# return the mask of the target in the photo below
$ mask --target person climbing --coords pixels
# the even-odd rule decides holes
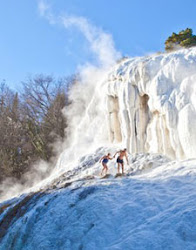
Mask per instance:
[[[124,164],[123,159],[125,156],[127,163],[128,164],[129,164],[128,159],[127,150],[126,148],[124,149],[119,151],[115,153],[114,157],[112,158],[115,158],[116,154],[119,154],[117,158],[118,170],[118,174],[120,174],[120,166],[122,169],[122,174],[124,174]]]
[[[108,154],[103,156],[100,160],[99,162],[103,161],[102,162],[102,164],[103,168],[101,172],[101,176],[103,175],[104,169],[105,171],[105,176],[107,173],[108,169],[107,165],[108,161],[114,159],[109,156],[112,154],[108,153]]]

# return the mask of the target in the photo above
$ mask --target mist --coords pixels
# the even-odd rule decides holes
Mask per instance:
[[[99,134],[95,134],[95,130],[97,126],[101,121],[105,115],[104,110],[104,101],[101,94],[99,88],[98,88],[104,80],[109,70],[122,55],[115,48],[114,42],[111,34],[104,32],[101,28],[97,27],[84,17],[71,15],[55,16],[52,12],[50,5],[44,1],[38,1],[38,9],[41,17],[48,21],[49,25],[61,25],[66,29],[70,29],[74,32],[80,32],[86,40],[90,52],[95,59],[93,63],[86,61],[86,63],[77,67],[76,71],[78,74],[78,81],[71,89],[69,96],[71,103],[66,109],[66,117],[68,117],[68,126],[66,129],[67,138],[65,142],[57,141],[52,145],[53,148],[56,153],[56,157],[50,162],[40,161],[35,164],[28,173],[23,176],[22,180],[19,181],[14,178],[9,178],[3,181],[0,187],[1,196],[0,201],[2,201],[18,195],[25,192],[38,189],[43,185],[46,184],[61,173],[73,167],[78,158],[84,154],[93,150],[101,143],[107,140],[107,128],[103,128],[103,133]],[[88,118],[91,111],[91,106],[96,106],[93,109],[94,115],[99,117],[97,121],[92,121],[93,123],[97,123],[88,130],[90,122]],[[95,92],[100,96],[100,103],[94,103],[93,97]],[[59,161],[62,161],[62,153],[63,151],[64,170],[60,166]],[[61,111],[65,114],[65,108]]]

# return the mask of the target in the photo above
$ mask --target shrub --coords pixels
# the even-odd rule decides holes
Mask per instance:
[[[181,31],[177,34],[173,32],[171,36],[165,41],[165,50],[171,52],[169,51],[173,51],[177,49],[184,48],[189,48],[195,46],[196,46],[196,35],[193,35],[192,30],[193,29],[187,28],[188,29],[184,30]]]

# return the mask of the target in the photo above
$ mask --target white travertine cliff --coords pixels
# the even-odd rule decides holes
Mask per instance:
[[[102,111],[105,110],[105,114],[98,114],[101,118],[97,123],[96,134],[108,124],[109,130],[108,135],[110,142],[121,143],[128,148],[130,153],[145,152],[149,152],[162,154],[172,158],[182,159],[193,158],[196,156],[196,135],[195,131],[196,123],[196,48],[177,51],[173,53],[156,55],[141,58],[129,59],[124,59],[113,68],[103,83],[98,86],[100,94],[95,91],[93,99],[89,106],[90,114],[92,114],[97,103],[103,103],[103,98],[105,106]],[[95,118],[90,118],[89,128],[92,124],[95,129]],[[102,126],[103,122],[106,125]]]

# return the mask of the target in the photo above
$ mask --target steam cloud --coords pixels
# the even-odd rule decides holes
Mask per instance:
[[[90,21],[83,17],[66,15],[62,16],[57,16],[53,15],[51,5],[47,2],[42,0],[38,0],[38,9],[40,16],[45,18],[51,25],[59,24],[64,26],[65,29],[76,29],[82,33],[88,43],[91,53],[96,57],[96,66],[88,62],[84,65],[78,65],[78,68],[80,77],[80,81],[77,86],[73,87],[70,94],[70,98],[73,102],[68,111],[66,109],[66,115],[68,114],[69,125],[68,130],[70,144],[70,150],[68,150],[68,156],[71,151],[73,159],[74,157],[71,148],[71,144],[76,144],[78,133],[76,128],[82,124],[81,117],[87,115],[86,109],[92,100],[93,94],[96,88],[97,83],[102,81],[109,69],[121,56],[121,55],[115,48],[113,39],[111,34],[105,32],[100,28],[93,25]],[[51,168],[51,163],[48,163],[41,161],[32,168],[31,172],[26,175],[22,183],[18,183],[15,179],[6,179],[0,187],[1,195],[0,201],[10,198],[24,191],[24,189],[29,188],[35,185],[40,186],[43,179]],[[58,141],[54,146],[59,155],[68,146],[60,144]],[[89,142],[87,139],[83,138],[83,146]],[[98,106],[96,112],[100,112]],[[57,172],[53,173],[54,176]],[[81,145],[77,146],[80,148]]]

